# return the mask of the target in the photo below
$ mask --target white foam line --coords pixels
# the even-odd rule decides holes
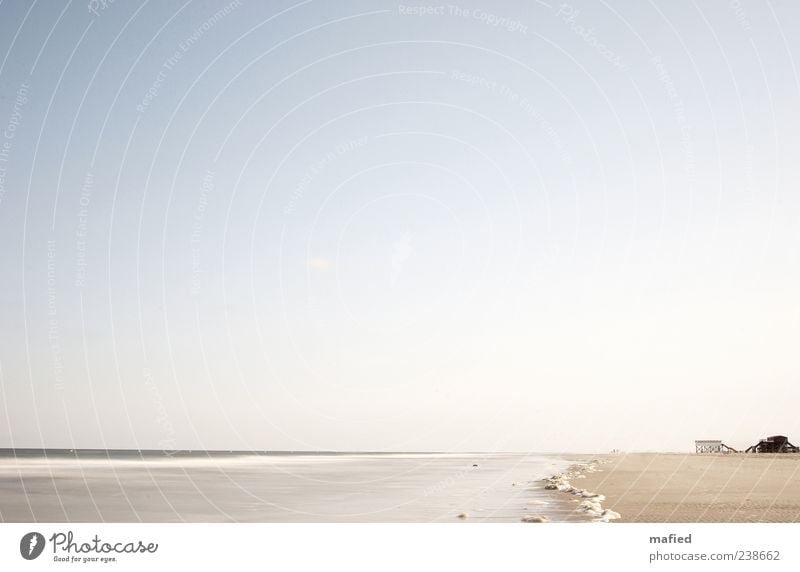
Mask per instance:
[[[598,472],[597,466],[602,462],[593,459],[593,461],[571,467],[567,472],[556,474],[544,479],[546,483],[543,489],[563,492],[578,496],[581,500],[577,511],[583,512],[600,522],[608,522],[621,518],[620,513],[602,507],[602,502],[606,500],[605,496],[573,486],[570,481],[579,478],[585,478],[584,472]]]

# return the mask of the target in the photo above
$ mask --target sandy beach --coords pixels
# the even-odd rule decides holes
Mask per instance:
[[[743,454],[714,455],[637,453],[591,457],[601,461],[596,472],[588,472],[579,486],[606,496],[603,506],[619,513],[622,517],[616,522],[800,522],[800,454],[771,455]]]

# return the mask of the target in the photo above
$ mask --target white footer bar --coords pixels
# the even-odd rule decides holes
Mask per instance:
[[[548,569],[596,569],[620,571],[663,570],[800,570],[799,524],[457,524],[0,524],[0,570],[125,570],[172,571],[199,569],[308,571],[312,570],[394,571],[423,570],[446,571]]]

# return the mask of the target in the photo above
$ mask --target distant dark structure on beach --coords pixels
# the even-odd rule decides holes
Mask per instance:
[[[747,448],[745,452],[748,453],[796,453],[800,452],[800,448],[790,443],[787,436],[777,435],[762,439],[757,443]]]

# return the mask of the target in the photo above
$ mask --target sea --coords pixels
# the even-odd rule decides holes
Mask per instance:
[[[0,522],[418,522],[520,522],[524,516],[544,515],[554,522],[586,521],[571,496],[544,490],[543,478],[563,471],[576,462],[552,455],[497,453],[346,453],[199,451],[60,450],[0,449]]]

